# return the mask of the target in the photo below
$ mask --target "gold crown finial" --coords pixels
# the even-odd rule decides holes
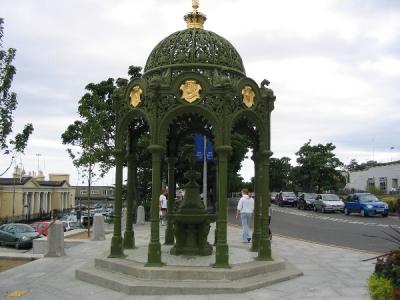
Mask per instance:
[[[192,0],[192,7],[194,12],[198,12],[197,11],[199,7],[199,1],[197,0]]]
[[[192,0],[192,4],[193,12],[188,13],[184,16],[184,20],[185,20],[187,24],[187,28],[196,28],[203,29],[203,26],[207,18],[206,15],[202,14],[203,13],[198,12],[199,4],[199,0]]]

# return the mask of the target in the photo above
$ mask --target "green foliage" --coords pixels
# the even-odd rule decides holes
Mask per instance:
[[[388,204],[390,212],[398,212],[396,213],[400,214],[400,197],[397,195],[382,195],[378,197],[380,200]]]
[[[390,281],[394,287],[400,288],[400,250],[395,250],[397,251],[392,251],[382,257],[379,257],[375,266],[375,274],[384,277]],[[393,234],[389,234],[385,232],[388,237],[390,237],[386,240],[394,241],[400,245],[400,240],[397,236]],[[399,236],[400,236],[400,232],[394,230]]]
[[[79,102],[78,112],[81,120],[76,120],[73,124],[69,125],[67,129],[62,135],[62,140],[63,144],[68,144],[72,146],[78,146],[79,150],[74,151],[74,148],[68,148],[67,151],[72,159],[73,163],[76,167],[85,167],[90,168],[86,171],[92,172],[92,167],[99,163],[100,176],[105,175],[111,166],[114,141],[115,123],[115,115],[112,111],[112,96],[116,87],[114,84],[114,80],[110,78],[97,84],[90,83],[86,87],[87,93],[83,96]]]
[[[26,124],[22,132],[17,134],[13,139],[9,139],[9,135],[12,133],[14,124],[13,113],[17,106],[17,97],[16,93],[11,91],[11,87],[14,76],[16,73],[16,69],[12,64],[16,54],[16,50],[12,48],[3,51],[2,36],[3,38],[3,19],[0,17],[0,149],[3,155],[13,155],[13,159],[16,153],[23,153],[27,145],[29,137],[33,131],[33,125],[30,123]],[[4,174],[9,168],[8,167],[0,176]]]
[[[383,164],[380,164],[376,161],[372,160],[368,161],[365,163],[358,164],[357,160],[356,159],[352,159],[349,164],[350,165],[345,166],[345,169],[350,172],[366,170],[370,168],[376,166],[381,165]]]
[[[389,300],[394,299],[394,288],[391,282],[387,278],[380,276],[376,274],[372,274],[374,275],[371,275],[368,281],[368,287],[372,300]]]
[[[292,178],[291,180],[292,172],[292,168],[290,164],[290,158],[286,157],[280,158],[270,158],[270,191],[280,191],[292,189]]]
[[[110,78],[97,84],[91,83],[86,86],[87,91],[79,101],[78,113],[80,118],[68,127],[61,137],[63,144],[73,146],[67,149],[75,167],[84,167],[90,165],[97,165],[101,177],[104,176],[114,164],[114,153],[116,121],[116,116],[113,107],[113,102],[119,100],[122,96],[129,80],[120,78],[116,80]],[[129,76],[139,76],[141,68],[133,66],[129,67]]]
[[[320,192],[328,190],[334,190],[336,191],[345,186],[345,178],[338,169],[343,166],[343,163],[337,158],[333,152],[336,148],[331,142],[325,145],[319,144],[312,147],[311,140],[302,146],[296,154],[298,157],[296,161],[299,165],[293,169],[293,177],[296,184],[302,187],[305,192]]]
[[[381,190],[377,188],[374,186],[369,186],[367,189],[368,192],[372,194],[378,195],[381,194]]]

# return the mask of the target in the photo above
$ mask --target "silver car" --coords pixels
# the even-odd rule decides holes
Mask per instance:
[[[314,203],[314,210],[315,212],[320,211],[323,213],[328,212],[336,212],[334,211],[343,212],[344,210],[344,203],[337,195],[333,194],[318,194]]]

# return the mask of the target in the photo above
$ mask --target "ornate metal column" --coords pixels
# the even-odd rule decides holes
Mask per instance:
[[[269,237],[269,201],[270,203],[269,194],[269,158],[272,154],[269,150],[264,150],[260,152],[260,170],[259,168],[260,175],[260,179],[263,183],[261,186],[261,204],[262,208],[261,225],[261,235],[259,243],[258,260],[272,260],[271,253],[271,243]]]
[[[111,252],[109,256],[115,258],[124,257],[123,248],[123,241],[121,233],[121,224],[122,202],[122,191],[123,169],[123,157],[125,152],[121,149],[117,149],[115,154],[116,158],[116,165],[115,188],[115,193],[114,216],[114,231],[113,236],[111,242]]]
[[[127,176],[127,208],[126,229],[124,235],[124,249],[135,249],[135,240],[133,226],[133,220],[134,208],[136,201],[135,196],[136,179],[134,175],[135,170],[137,166],[136,163],[136,156],[134,152],[130,148],[130,152],[127,156],[128,173]]]
[[[216,243],[216,261],[214,267],[223,268],[229,268],[229,248],[227,242],[227,214],[228,216],[227,207],[227,187],[228,157],[233,147],[225,145],[221,145],[216,147],[216,152],[218,156],[218,197],[219,205],[217,213],[217,235],[218,235]]]
[[[173,211],[174,205],[174,200],[176,192],[175,175],[175,164],[177,160],[178,159],[174,157],[170,157],[167,159],[168,167],[168,200],[167,204],[168,214],[169,214]],[[174,243],[173,225],[171,220],[169,219],[168,218],[167,225],[167,226],[165,234],[165,244],[168,245],[173,245]]]
[[[151,233],[150,242],[148,248],[148,261],[146,266],[162,266],[163,264],[161,260],[161,247],[159,235],[159,200],[161,185],[160,171],[161,163],[161,157],[163,150],[162,146],[156,145],[151,145],[147,148],[152,154],[152,189],[151,210],[151,214],[150,218],[151,224]]]
[[[255,182],[255,198],[254,221],[254,225],[252,239],[252,244],[251,251],[258,251],[259,247],[259,241],[261,234],[261,185],[264,183],[260,181],[260,169],[259,171],[260,165],[260,158],[259,160],[260,155],[254,150],[252,158],[253,162],[254,160]]]

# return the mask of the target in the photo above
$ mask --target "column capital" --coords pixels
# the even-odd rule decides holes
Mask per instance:
[[[163,153],[165,149],[159,145],[155,144],[151,144],[153,145],[149,145],[147,149],[153,154],[162,154],[162,151]]]
[[[266,159],[270,158],[273,154],[273,152],[269,150],[261,150],[263,151],[259,151],[260,156],[264,159]]]
[[[229,155],[231,153],[232,149],[232,147],[228,145],[220,145],[215,148],[216,153],[219,155]]]

